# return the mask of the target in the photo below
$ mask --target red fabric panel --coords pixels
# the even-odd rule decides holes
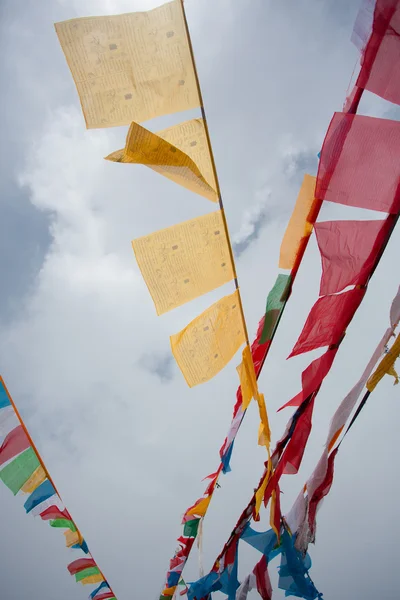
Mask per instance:
[[[115,598],[115,594],[112,592],[107,592],[105,593],[97,596],[96,595],[94,600],[108,600],[114,598]]]
[[[41,513],[40,516],[43,520],[58,519],[65,519],[72,520],[72,519],[68,511],[65,508],[62,512],[58,507],[54,506],[51,506]]]
[[[253,570],[253,574],[254,574],[256,578],[256,582],[257,590],[263,600],[271,600],[272,596],[272,587],[269,575],[267,558],[264,554]]]
[[[376,220],[372,221],[340,221],[320,222],[315,225],[315,231],[322,261],[322,273],[320,291],[321,296],[339,292],[349,285],[364,285],[368,280],[369,275],[381,248],[385,241],[388,234],[388,228],[391,224],[389,220]]]
[[[71,575],[74,575],[79,572],[87,568],[97,566],[93,558],[82,558],[74,561],[68,565],[68,569]]]
[[[322,356],[314,360],[302,373],[302,391],[279,409],[278,412],[286,407],[293,406],[300,406],[303,400],[304,400],[313,393],[318,390],[322,382],[329,372],[337,352],[337,348],[330,350],[328,349]]]
[[[271,515],[271,525],[277,533],[278,540],[280,537],[281,520],[282,516],[281,511],[281,506],[280,499],[281,501],[280,493],[281,495],[279,484],[276,485],[275,492],[275,506],[273,511],[273,515]]]
[[[331,488],[333,480],[334,472],[334,464],[335,458],[339,448],[336,448],[331,454],[328,459],[328,464],[327,471],[325,477],[323,481],[320,485],[315,491],[309,503],[309,507],[308,516],[310,531],[314,536],[315,530],[315,524],[316,514],[318,506],[321,501],[329,492]]]
[[[400,56],[400,0],[376,0],[372,32],[367,45],[363,54],[362,67],[357,80],[357,85],[368,90],[393,103],[400,104],[400,72],[399,68]]]
[[[281,459],[282,467],[282,474],[293,474],[297,473],[301,463],[305,449],[312,426],[312,417],[314,404],[314,400],[312,400],[298,422],[292,437],[287,446]]]
[[[0,448],[0,466],[17,455],[30,447],[30,443],[21,425],[19,425],[10,432],[8,434],[5,438]]]
[[[397,213],[400,206],[400,195],[398,189],[400,177],[400,121],[395,121],[345,113],[335,113],[328,129],[321,152],[316,187],[316,198],[347,205],[390,213]]]
[[[303,329],[289,357],[291,357],[320,347],[334,345],[338,344],[342,336],[353,317],[365,293],[365,289],[356,289],[337,295],[330,295],[319,298],[312,308],[307,319]]]

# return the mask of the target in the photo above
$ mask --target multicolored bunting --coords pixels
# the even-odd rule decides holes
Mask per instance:
[[[398,70],[398,58],[400,54],[400,42],[398,32],[400,17],[400,6],[398,0],[374,0],[372,27],[369,21],[366,8],[359,14],[358,26],[361,31],[359,35],[360,43],[358,47],[362,51],[361,70],[357,79],[356,86],[374,93],[388,101],[400,105],[400,76]],[[368,39],[366,44],[364,38]]]
[[[191,387],[207,381],[220,372],[233,357],[241,346],[246,341],[238,289],[233,294],[226,296],[215,303],[190,323],[180,332],[170,337],[172,352],[187,383]]]
[[[234,272],[221,211],[216,211],[134,240],[132,245],[139,267],[155,304],[158,316],[214,289],[234,279]]]
[[[218,202],[217,188],[212,166],[203,119],[195,119],[178,124],[155,134],[132,122],[127,138],[126,147],[107,156],[105,160],[128,164],[144,164],[174,182],[214,202]]]
[[[34,445],[8,392],[2,378],[0,376],[0,435],[4,437],[0,450],[0,464],[4,465],[0,471],[0,478],[15,496],[19,493],[30,494],[24,504],[26,512],[38,516],[43,520],[48,521],[51,527],[65,529],[66,546],[77,550],[86,555],[90,554],[88,548],[75,523],[66,509]],[[107,587],[110,595],[105,596],[117,600],[92,556],[79,558],[68,566],[70,573],[83,584],[103,583],[90,597],[96,600],[106,597],[97,596],[97,591]]]
[[[133,121],[141,122],[160,116],[199,107],[200,101],[180,0],[175,0],[155,9],[142,13],[129,13],[120,15],[78,18],[54,24],[55,28],[78,92],[87,128],[100,128],[127,125]]]

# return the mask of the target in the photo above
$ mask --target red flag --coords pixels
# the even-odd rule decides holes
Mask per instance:
[[[363,54],[362,67],[357,80],[357,85],[393,103],[400,104],[400,76],[398,65],[400,54],[400,0],[376,0],[375,5],[374,17],[371,35]]]
[[[320,347],[334,345],[338,344],[347,327],[352,319],[365,293],[365,289],[356,289],[337,295],[330,295],[319,298],[312,308],[301,333],[291,353],[288,358]]]
[[[87,568],[97,566],[93,558],[81,558],[74,561],[68,565],[68,569],[71,575],[74,575],[79,572]]]
[[[344,113],[335,113],[328,129],[321,152],[316,187],[316,198],[341,204],[390,213],[397,213],[400,207],[400,196],[398,189],[400,174],[400,122],[396,121]]]
[[[104,600],[113,599],[115,598],[115,594],[114,593],[110,591],[111,592],[106,592],[106,593],[95,596],[94,600]]]
[[[390,220],[375,220],[371,221],[340,221],[320,222],[315,225],[315,231],[322,261],[322,275],[320,289],[320,296],[336,293],[351,285],[358,285],[367,283],[369,274],[375,262],[380,250],[388,235],[388,227],[392,225]]]
[[[68,511],[65,508],[62,512],[58,507],[54,506],[50,506],[50,507],[43,511],[40,515],[40,516],[43,520],[58,519],[63,519],[72,520],[72,519]]]
[[[290,406],[298,406],[308,397],[313,393],[318,390],[322,382],[329,372],[337,352],[337,348],[330,350],[328,349],[322,356],[314,360],[302,373],[302,391],[280,408],[279,407],[278,412],[284,408]]]
[[[13,458],[17,455],[30,447],[30,443],[28,438],[25,433],[24,428],[20,425],[7,434],[0,448],[0,465],[4,464],[4,463]]]
[[[268,564],[267,559],[265,555],[263,555],[259,562],[256,565],[253,571],[256,579],[257,590],[263,600],[271,600],[272,596],[272,588],[268,570]]]
[[[312,497],[309,502],[308,519],[309,523],[310,531],[313,537],[315,534],[315,524],[316,514],[318,506],[321,501],[329,492],[332,485],[334,473],[334,464],[335,458],[339,448],[337,447],[330,455],[328,459],[328,465],[326,474],[324,479],[320,485],[315,491]]]

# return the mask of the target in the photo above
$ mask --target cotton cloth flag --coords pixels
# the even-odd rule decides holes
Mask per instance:
[[[400,354],[400,333],[396,339],[393,345],[382,359],[380,363],[375,371],[371,376],[368,381],[366,386],[368,391],[372,392],[380,381],[381,381],[385,374],[392,375],[395,379],[394,385],[399,384],[399,378],[395,370],[394,365],[396,361]]]
[[[190,388],[209,380],[222,370],[233,357],[245,340],[244,327],[238,289],[233,294],[226,296],[211,306],[189,324],[180,332],[170,337],[172,352]]]
[[[106,160],[128,164],[143,164],[178,184],[214,202],[218,200],[217,190],[203,119],[193,119],[155,133],[149,131],[136,123],[132,123],[127,138],[126,147],[107,156]]]
[[[292,269],[296,262],[301,246],[302,239],[307,239],[311,234],[313,226],[313,215],[315,204],[315,192],[316,178],[307,174],[304,177],[295,206],[284,235],[281,245],[279,263],[279,268],[286,269]]]
[[[20,424],[16,427],[7,434],[0,448],[0,466],[19,454],[25,450],[30,447],[30,443],[28,439],[22,426]]]
[[[100,128],[127,125],[133,121],[140,122],[160,116],[199,107],[200,101],[180,1],[175,0],[147,12],[73,19],[55,24],[55,28],[78,92],[87,128]]]
[[[281,314],[286,302],[290,288],[291,282],[291,276],[287,274],[279,273],[276,281],[272,289],[269,293],[267,298],[265,318],[261,336],[258,344],[264,344],[272,339]]]
[[[40,465],[38,458],[32,448],[28,448],[18,456],[16,458],[0,471],[0,477],[4,484],[16,495]]]
[[[21,490],[24,493],[30,494],[42,483],[43,483],[46,478],[46,473],[41,465],[39,465],[22,487]]]
[[[162,314],[220,286],[234,279],[234,272],[221,211],[216,211],[134,240],[132,246],[140,269],[154,302],[158,315]]]
[[[343,113],[334,113],[324,141],[319,164],[315,194],[317,198],[345,205],[396,214],[400,207],[400,196],[398,189],[400,174],[400,162],[397,157],[400,153],[400,122],[397,121]]]

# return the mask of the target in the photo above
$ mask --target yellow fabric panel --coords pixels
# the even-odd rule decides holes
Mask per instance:
[[[390,349],[387,353],[382,359],[375,371],[371,376],[368,381],[366,387],[371,392],[374,390],[386,373],[395,377],[395,384],[398,384],[398,379],[397,374],[394,369],[394,365],[396,360],[400,354],[400,333],[396,339],[394,343]]]
[[[67,547],[71,547],[76,544],[80,544],[82,540],[81,536],[80,535],[78,530],[74,532],[68,529],[68,530],[63,532],[65,537],[66,545]]]
[[[134,240],[132,246],[140,269],[153,300],[158,316],[222,285],[235,278],[221,212],[216,211]]]
[[[275,515],[276,505],[276,492],[274,489],[271,495],[270,516],[270,525],[271,527],[274,531],[277,537],[277,538],[279,542],[280,536],[280,531],[276,528],[274,519]]]
[[[167,596],[173,596],[177,587],[178,586],[174,586],[170,588],[165,588],[162,593],[162,595]]]
[[[204,517],[208,509],[211,500],[211,496],[208,496],[200,501],[200,502],[187,512],[186,515],[195,515],[199,517]]]
[[[142,122],[155,117],[200,107],[200,102],[180,1],[175,0],[150,11],[118,15],[78,18],[54,24],[55,28],[78,92],[87,128],[100,128],[127,125],[133,121]]]
[[[250,348],[247,344],[242,353],[242,363],[237,368],[239,376],[242,395],[242,407],[245,411],[253,398],[258,399],[258,392],[257,381]]]
[[[104,579],[103,575],[99,573],[99,574],[89,576],[79,581],[81,582],[78,582],[84,585],[91,584],[95,584],[104,581]]]
[[[233,294],[226,296],[211,306],[191,322],[180,332],[170,337],[172,352],[189,386],[194,386],[209,380],[225,367],[245,341],[244,329],[239,297],[237,289]]]
[[[267,471],[263,480],[261,484],[257,490],[255,494],[255,505],[254,512],[256,517],[258,516],[264,496],[264,494],[270,478],[272,470],[272,464],[269,456]]]
[[[260,417],[261,421],[259,431],[259,437],[258,441],[259,445],[265,445],[268,449],[270,444],[271,439],[271,435],[268,416],[265,401],[263,394],[259,393],[256,399],[258,403]]]
[[[280,251],[279,268],[286,269],[292,269],[295,263],[298,252],[301,239],[310,235],[314,226],[307,220],[314,203],[314,197],[316,181],[316,177],[305,174],[295,206],[284,235],[281,245]]]
[[[115,162],[126,163],[145,164],[162,175],[192,191],[201,195],[214,202],[218,200],[216,184],[203,121],[202,119],[193,119],[158,132],[154,134],[134,123],[132,124],[128,135],[126,148],[112,153],[105,159]]]
[[[21,489],[22,492],[31,494],[41,483],[43,483],[46,478],[46,474],[41,464],[33,473],[30,477],[25,483]]]

